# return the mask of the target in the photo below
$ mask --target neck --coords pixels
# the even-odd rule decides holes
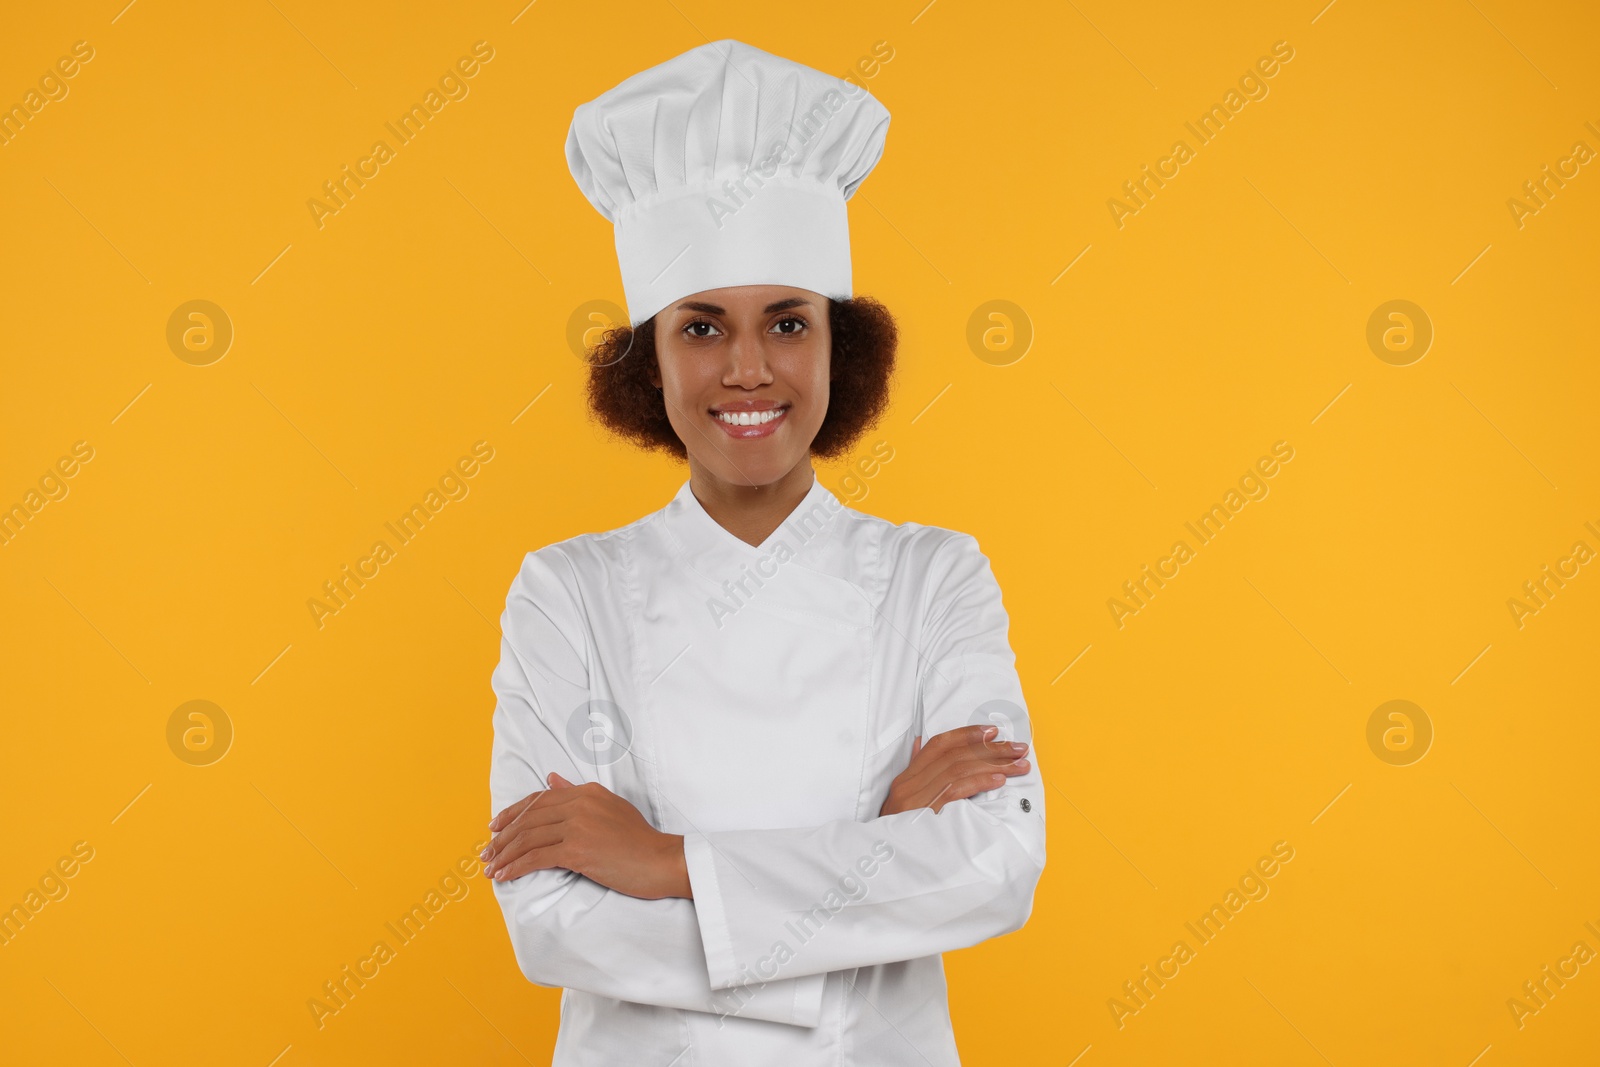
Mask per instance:
[[[810,490],[816,477],[809,456],[773,483],[752,486],[730,482],[720,478],[697,463],[693,457],[689,458],[691,490],[706,512],[722,527],[741,540],[753,546],[761,545],[794,510]]]

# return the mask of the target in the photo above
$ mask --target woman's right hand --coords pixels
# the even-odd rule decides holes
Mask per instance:
[[[997,726],[977,724],[954,729],[934,736],[925,747],[918,736],[914,741],[911,762],[893,781],[888,795],[880,811],[880,816],[931,806],[936,814],[950,801],[970,797],[997,787],[1008,777],[1027,773],[1031,765],[1022,757],[1028,750],[1026,743],[991,741],[998,732]]]

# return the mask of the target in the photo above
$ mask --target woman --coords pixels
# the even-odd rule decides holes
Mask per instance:
[[[492,845],[483,855],[523,973],[535,984],[564,987],[555,1065],[958,1065],[940,954],[1020,928],[1045,861],[1042,779],[1026,757],[1027,718],[999,591],[973,537],[912,522],[897,526],[842,505],[816,478],[811,459],[844,455],[885,408],[897,334],[886,309],[852,294],[845,201],[879,160],[889,115],[862,89],[731,40],[699,47],[629,80],[576,111],[566,153],[579,187],[615,227],[631,326],[612,330],[592,354],[588,396],[599,421],[626,438],[685,458],[690,476],[666,507],[620,529],[572,538],[528,554],[508,594],[495,688]]]

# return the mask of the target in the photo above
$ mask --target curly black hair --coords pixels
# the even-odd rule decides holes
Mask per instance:
[[[828,299],[831,340],[831,380],[828,410],[811,448],[812,455],[829,460],[845,455],[862,435],[874,426],[887,408],[898,340],[898,328],[888,308],[871,297],[857,296],[844,300]],[[622,325],[609,329],[588,353],[589,373],[586,390],[589,406],[596,419],[611,432],[645,449],[665,451],[685,460],[688,452],[670,424],[662,391],[651,383],[650,371],[656,368],[655,317],[634,328]]]

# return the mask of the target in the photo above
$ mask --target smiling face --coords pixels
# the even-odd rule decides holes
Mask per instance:
[[[810,470],[810,448],[828,411],[831,341],[827,298],[809,290],[777,285],[750,285],[708,290],[677,300],[656,315],[655,326],[656,368],[650,381],[662,390],[670,423],[687,450],[691,471],[732,486],[764,486],[776,483],[800,469]]]

